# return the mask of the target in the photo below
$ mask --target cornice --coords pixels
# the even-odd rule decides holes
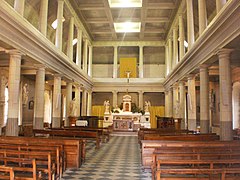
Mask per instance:
[[[91,44],[96,47],[97,46],[114,46],[112,47],[117,46],[138,46],[142,47],[147,46],[165,46],[165,45],[164,41],[96,41]]]

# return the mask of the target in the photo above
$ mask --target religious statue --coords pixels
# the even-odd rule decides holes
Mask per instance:
[[[28,85],[26,82],[23,87],[22,101],[22,103],[25,107],[28,103],[28,97],[29,93],[28,89]]]
[[[75,98],[70,102],[69,111],[69,116],[74,117],[75,117],[77,112],[77,108],[76,99]]]
[[[145,101],[145,109],[144,107],[145,112],[149,112],[149,108],[151,105],[150,101]]]
[[[108,114],[110,113],[110,104],[109,100],[105,100],[104,102],[105,112],[103,113]]]

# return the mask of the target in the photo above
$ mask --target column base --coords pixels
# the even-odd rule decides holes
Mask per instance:
[[[200,133],[209,133],[209,122],[211,121],[207,120],[200,120]]]
[[[188,130],[196,131],[197,127],[196,129],[196,119],[188,119]]]
[[[19,132],[18,123],[18,118],[9,118],[7,119],[6,132],[6,136],[18,136],[18,130]]]
[[[60,123],[61,118],[59,117],[53,117],[52,120],[52,128],[60,128],[61,126],[61,121]]]
[[[225,141],[229,141],[233,140],[233,134],[232,125],[232,121],[220,121],[220,140]]]
[[[43,124],[44,118],[42,117],[35,117],[34,124],[34,129],[43,129]]]

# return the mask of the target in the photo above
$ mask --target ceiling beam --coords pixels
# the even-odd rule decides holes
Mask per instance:
[[[157,3],[149,3],[147,4],[146,9],[175,9],[176,7],[176,5],[172,2],[161,2]]]

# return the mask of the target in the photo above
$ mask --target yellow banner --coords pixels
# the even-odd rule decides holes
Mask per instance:
[[[120,58],[120,78],[128,78],[127,76],[129,73],[129,78],[136,78],[137,76],[137,59],[135,58]]]

